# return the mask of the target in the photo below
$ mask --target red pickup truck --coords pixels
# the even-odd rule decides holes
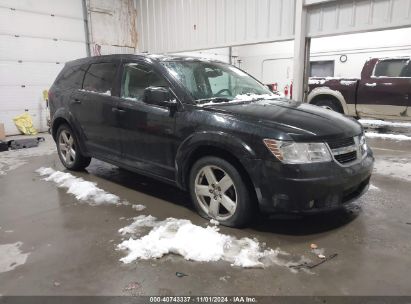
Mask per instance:
[[[309,91],[306,102],[331,109],[344,114],[357,117],[365,117],[385,119],[390,119],[411,120],[411,59],[409,55],[404,57],[378,58],[372,58],[365,63],[361,73],[361,79],[353,78],[341,79],[343,78],[325,78],[313,77],[309,79]]]

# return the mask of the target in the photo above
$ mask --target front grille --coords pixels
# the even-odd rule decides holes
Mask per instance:
[[[340,163],[344,164],[345,163],[351,162],[357,159],[357,151],[351,151],[353,152],[343,153],[345,154],[334,155],[335,159]]]
[[[335,149],[343,147],[345,147],[349,146],[354,145],[354,138],[352,137],[347,138],[334,140],[331,140],[327,141],[328,144],[331,149]]]
[[[351,137],[347,138],[332,140],[327,141],[328,146],[329,146],[336,161],[340,163],[340,164],[344,164],[349,163],[356,160],[357,158],[358,143],[355,141],[354,137]]]

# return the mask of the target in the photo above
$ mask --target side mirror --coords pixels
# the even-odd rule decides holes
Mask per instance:
[[[150,104],[168,107],[175,107],[177,104],[173,97],[173,96],[169,90],[169,89],[162,87],[149,87],[144,90],[144,102]]]

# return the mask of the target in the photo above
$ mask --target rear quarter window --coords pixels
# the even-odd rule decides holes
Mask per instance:
[[[62,89],[78,89],[82,88],[83,78],[84,80],[85,71],[87,70],[87,66],[83,66],[79,65],[80,66],[75,66],[65,67],[62,71],[60,75],[58,77],[54,85]]]
[[[111,94],[112,89],[116,74],[117,68],[117,63],[94,63],[96,64],[91,64],[85,75],[83,86],[84,90],[96,92],[101,93]]]

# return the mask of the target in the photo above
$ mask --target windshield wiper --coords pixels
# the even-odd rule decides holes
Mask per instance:
[[[233,99],[222,97],[213,97],[211,98],[197,99],[196,102],[201,104],[204,103],[212,102],[213,103],[219,103],[232,101]]]

